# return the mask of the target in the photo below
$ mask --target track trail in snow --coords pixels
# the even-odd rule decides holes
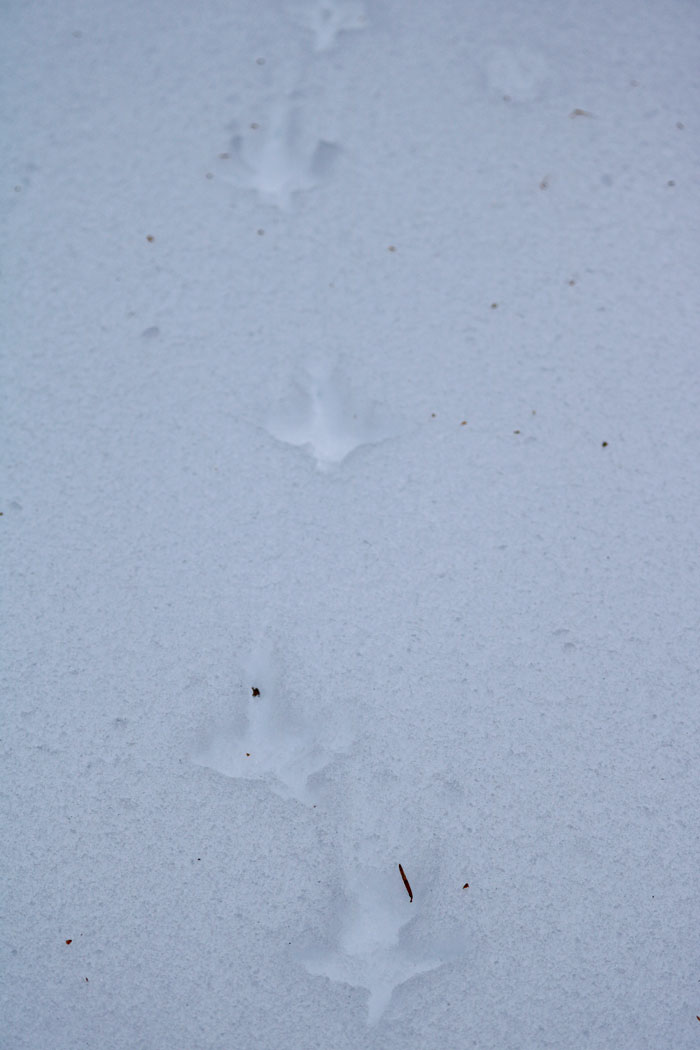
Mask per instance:
[[[325,809],[326,826],[336,826],[337,864],[328,877],[334,880],[334,914],[328,918],[332,933],[329,943],[300,947],[295,957],[310,975],[351,985],[367,992],[367,1020],[371,1026],[381,1019],[396,988],[460,956],[463,948],[459,932],[448,935],[434,929],[429,888],[440,880],[432,843],[424,840],[428,821],[414,810],[410,820],[396,823],[395,813],[403,787],[392,771],[378,800],[359,759],[362,749],[357,730],[336,710],[331,727],[319,714],[301,707],[287,689],[283,639],[267,634],[243,669],[249,692],[240,704],[238,724],[218,727],[193,761],[230,778],[263,782],[281,798]],[[217,173],[238,192],[254,191],[260,204],[288,214],[297,194],[313,190],[329,177],[342,148],[317,134],[305,115],[303,82],[308,69],[302,69],[286,73],[286,82],[266,95],[263,119],[236,118],[230,149],[219,158]],[[399,435],[404,428],[387,407],[369,399],[330,357],[299,369],[266,420],[266,431],[279,442],[307,453],[322,474],[342,478],[342,467],[353,453]],[[290,19],[310,35],[312,46],[307,62],[314,62],[341,43],[346,32],[364,30],[368,19],[363,4],[353,0],[318,0],[289,8]],[[416,896],[410,900],[397,865],[403,860],[416,881]]]
[[[278,796],[309,806],[323,806],[328,823],[335,825],[339,856],[333,872],[335,909],[327,943],[300,947],[295,958],[310,974],[366,990],[369,1025],[378,1023],[398,987],[467,954],[458,898],[463,886],[440,868],[440,845],[429,825],[435,801],[455,812],[465,803],[461,789],[446,776],[438,783],[427,785],[424,802],[416,795],[408,812],[402,802],[409,787],[395,768],[387,767],[385,782],[378,785],[360,759],[362,748],[357,729],[337,713],[332,726],[289,694],[285,676],[284,639],[268,635],[249,658],[244,674],[249,692],[240,705],[238,725],[219,726],[194,762],[233,779],[264,782]],[[315,0],[289,6],[286,15],[311,45],[290,70],[260,70],[265,89],[256,112],[241,111],[233,122],[229,148],[218,157],[216,176],[238,193],[254,192],[260,205],[276,209],[282,216],[293,211],[297,195],[313,191],[330,179],[343,147],[320,134],[307,112],[308,90],[304,86],[315,63],[343,42],[346,33],[364,31],[369,21],[360,0]],[[264,427],[275,440],[309,455],[321,473],[342,481],[343,466],[353,453],[399,435],[403,428],[386,406],[370,401],[331,357],[298,370],[282,397],[269,412]],[[497,47],[485,60],[482,72],[486,92],[529,103],[547,89],[547,63],[540,55],[516,48]],[[444,907],[435,907],[438,896],[454,901],[447,930]]]

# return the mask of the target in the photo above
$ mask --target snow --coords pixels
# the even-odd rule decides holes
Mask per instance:
[[[4,1042],[14,1050],[428,1050],[453,1047],[686,1049],[700,1037],[698,591],[700,395],[695,307],[700,269],[697,129],[700,17],[693,3],[505,3],[203,0],[202,4],[40,0],[4,10],[4,233],[4,688],[5,831]]]

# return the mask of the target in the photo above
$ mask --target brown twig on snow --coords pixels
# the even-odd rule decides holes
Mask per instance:
[[[409,897],[411,903],[413,899],[413,894],[410,885],[403,869],[402,865],[399,863],[398,867],[403,881]]]

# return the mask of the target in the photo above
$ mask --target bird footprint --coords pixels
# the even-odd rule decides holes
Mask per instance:
[[[295,383],[292,391],[278,406],[267,422],[267,431],[280,441],[305,448],[314,459],[319,469],[326,471],[339,464],[351,453],[362,446],[377,443],[396,434],[396,426],[383,406],[360,397],[340,375],[337,370],[319,369],[308,374],[302,382]]]
[[[313,33],[314,39],[314,50],[319,53],[333,47],[340,33],[350,30],[360,30],[367,26],[367,16],[364,4],[358,0],[316,0],[311,4],[298,5],[292,13],[297,22]]]
[[[245,134],[235,134],[228,152],[220,156],[219,174],[225,180],[229,180],[237,189],[251,189],[256,191],[261,201],[275,206],[284,211],[290,210],[294,194],[314,188],[327,178],[340,151],[335,144],[303,135],[300,110],[284,102],[274,107],[266,123],[250,125]]]
[[[366,866],[352,872],[352,887],[346,890],[344,905],[340,911],[337,949],[321,950],[308,949],[299,953],[299,959],[309,973],[366,989],[368,993],[368,1022],[371,1026],[379,1020],[389,1003],[394,990],[413,977],[439,967],[445,960],[440,954],[425,952],[415,938],[409,935],[408,927],[416,925],[421,909],[420,902],[410,900],[396,865],[388,864],[382,867]]]
[[[312,804],[318,797],[310,782],[311,778],[330,764],[338,754],[343,753],[350,741],[343,734],[343,729],[337,725],[328,728],[326,739],[322,739],[318,727],[312,728],[289,704],[280,680],[279,664],[274,654],[268,650],[254,660],[248,675],[251,682],[245,729],[240,732],[227,725],[211,735],[209,742],[192,760],[197,764],[232,778],[266,781],[281,798],[294,798],[306,804]]]

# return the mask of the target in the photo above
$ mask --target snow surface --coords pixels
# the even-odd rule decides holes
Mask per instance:
[[[700,14],[696,3],[340,0],[13,1],[4,6],[4,192],[5,609],[3,1045],[10,1050],[545,1050],[680,1050],[700,1046],[698,584],[700,409],[698,357]]]

